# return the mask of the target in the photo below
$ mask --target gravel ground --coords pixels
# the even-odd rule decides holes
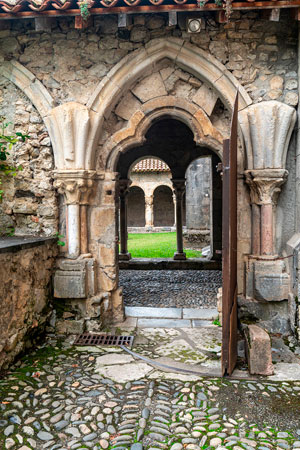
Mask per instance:
[[[202,449],[235,450],[289,450],[300,448],[300,382],[280,382],[218,379],[214,378],[206,379],[156,371],[147,364],[135,361],[120,349],[98,348],[93,347],[73,348],[64,343],[61,349],[53,342],[49,342],[47,346],[26,357],[22,364],[15,368],[0,381],[0,448],[4,450],[83,450],[87,449],[96,450],[198,450]]]
[[[171,307],[212,308],[216,306],[216,295],[218,290],[222,285],[222,271],[204,270],[200,271],[188,270],[153,270],[149,271],[139,270],[120,270],[120,286],[123,286],[124,301],[126,306]]]

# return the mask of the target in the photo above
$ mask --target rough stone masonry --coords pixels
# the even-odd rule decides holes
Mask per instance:
[[[13,226],[16,234],[52,235],[58,230],[65,236],[66,244],[57,263],[56,292],[62,303],[67,298],[78,321],[83,324],[93,317],[95,330],[101,322],[116,321],[123,317],[123,302],[118,277],[117,226],[118,199],[120,186],[116,169],[119,157],[135,148],[143,149],[153,124],[166,116],[185,124],[191,135],[194,147],[187,148],[182,140],[181,149],[169,153],[171,163],[179,170],[190,151],[213,152],[221,161],[223,139],[229,135],[231,114],[237,86],[240,93],[238,176],[238,295],[256,321],[260,318],[252,312],[263,308],[265,328],[278,328],[278,311],[285,311],[278,332],[288,332],[291,323],[295,324],[295,298],[297,294],[297,270],[289,260],[277,260],[287,254],[287,242],[293,238],[293,249],[297,247],[299,209],[296,185],[298,167],[295,161],[297,150],[294,128],[298,101],[297,25],[284,9],[278,22],[266,20],[256,11],[234,12],[228,23],[218,23],[210,16],[200,34],[189,34],[186,29],[186,15],[179,15],[178,25],[169,26],[167,14],[134,14],[132,26],[120,29],[116,15],[95,16],[93,25],[80,31],[74,29],[72,18],[57,18],[52,22],[51,31],[36,31],[33,20],[14,20],[0,31],[0,61],[1,113],[16,129],[31,135],[27,142],[11,154],[12,161],[24,167],[13,180],[4,180],[4,199],[1,205],[1,227]],[[70,281],[68,290],[59,290],[63,280]]]

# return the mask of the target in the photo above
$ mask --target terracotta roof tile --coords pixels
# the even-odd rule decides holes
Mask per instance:
[[[151,158],[147,158],[142,160],[133,167],[132,172],[170,172],[170,169],[167,164],[165,164],[162,160]]]
[[[160,10],[161,8],[173,10],[187,7],[187,10],[222,10],[222,6],[217,6],[214,0],[205,0],[203,3],[198,0],[87,0],[91,14],[99,14],[101,9],[112,10],[112,13],[121,8],[127,11],[136,9],[143,13],[143,8],[148,12],[154,10]],[[70,10],[71,15],[78,15],[81,3],[77,0],[0,0],[0,19],[2,14],[8,13],[20,17],[26,17],[26,12],[37,13],[50,11],[49,16],[61,15],[66,10]],[[264,0],[260,1],[256,0],[232,0],[233,9],[237,3],[236,9],[256,9],[256,3],[260,8],[264,8],[264,3],[268,8],[271,1]],[[273,1],[275,9],[279,5],[286,8],[290,6],[300,5],[300,0],[279,0]],[[223,5],[225,5],[225,0],[223,0]]]

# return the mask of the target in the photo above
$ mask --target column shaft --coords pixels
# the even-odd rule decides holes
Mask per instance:
[[[81,205],[80,209],[81,229],[81,254],[87,254],[88,252],[88,241],[87,212],[87,205]]]
[[[182,215],[183,211],[183,195],[185,191],[185,179],[178,180],[174,179],[172,181],[176,197],[176,207],[175,211],[176,219],[176,229],[177,247],[177,251],[174,255],[174,260],[185,260],[186,256],[183,250],[183,229],[182,231],[183,223],[183,219]]]
[[[262,204],[261,207],[261,255],[273,255],[273,209],[272,204]]]
[[[80,253],[80,205],[76,204],[67,204],[68,222],[67,220],[68,228],[68,256],[73,259],[77,258]]]
[[[252,206],[252,238],[251,236],[252,242],[252,254],[255,255],[260,255],[261,253],[261,221],[260,206],[256,204],[253,203]]]

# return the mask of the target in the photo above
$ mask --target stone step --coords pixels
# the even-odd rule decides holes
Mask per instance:
[[[216,308],[201,309],[187,308],[166,308],[144,307],[134,307],[129,306],[125,307],[125,317],[132,317],[140,319],[156,319],[163,320],[167,319],[186,320],[191,320],[212,321],[218,317],[218,312]]]
[[[136,327],[141,328],[194,328],[207,327],[214,326],[212,322],[213,321],[203,320],[177,319],[142,318],[136,318]]]

